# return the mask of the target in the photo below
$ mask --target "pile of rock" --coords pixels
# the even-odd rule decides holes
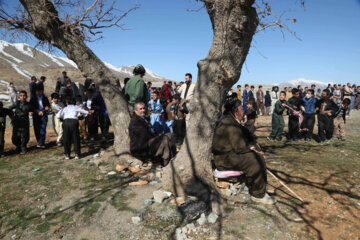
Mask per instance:
[[[238,196],[239,200],[241,200],[245,202],[249,200],[250,199],[249,196],[248,189],[245,184],[246,183],[234,183],[222,181],[217,181],[216,183],[220,190],[224,195],[229,197],[232,196]]]

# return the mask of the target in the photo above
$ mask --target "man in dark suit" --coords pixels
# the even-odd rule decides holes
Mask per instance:
[[[33,123],[34,131],[37,141],[37,148],[45,148],[46,126],[47,126],[48,118],[47,114],[50,109],[50,105],[49,101],[45,95],[43,93],[42,86],[36,86],[35,96],[32,97],[30,101],[31,106],[34,110],[33,119]]]
[[[175,155],[176,151],[176,147],[171,133],[161,134],[155,134],[155,130],[149,121],[145,117],[146,108],[144,103],[140,102],[134,105],[134,114],[131,120],[129,125],[130,145],[130,151],[133,156],[139,159],[144,162],[148,162],[149,161],[159,163],[165,167],[169,162]]]
[[[253,86],[251,86],[251,88],[248,94],[248,97],[249,101],[252,100],[250,101],[255,101],[255,87]]]

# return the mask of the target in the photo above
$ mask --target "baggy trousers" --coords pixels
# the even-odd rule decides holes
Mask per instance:
[[[181,145],[182,144],[186,134],[186,123],[185,119],[176,119],[178,120],[174,120],[172,127],[174,135],[175,144],[177,145]]]
[[[0,131],[0,155],[2,155],[4,150],[4,145],[5,143],[4,138],[5,132],[5,128],[2,128],[1,126]]]
[[[336,117],[334,120],[334,128],[333,137],[345,138],[343,137],[345,137],[344,124],[344,119],[341,117]]]
[[[302,137],[305,138],[311,139],[313,134],[313,132],[315,121],[315,114],[308,114],[304,113],[303,115],[304,119],[303,118],[302,128],[306,128],[310,130],[302,132]]]
[[[221,171],[225,170],[242,171],[246,174],[246,185],[248,186],[250,195],[255,197],[260,198],[264,197],[266,189],[267,179],[266,169],[266,165],[265,161],[263,157],[256,153],[251,151],[251,152],[241,154],[231,153],[228,156],[228,158],[231,163],[231,169],[218,169]]]
[[[324,141],[327,139],[331,139],[333,131],[334,130],[330,128],[333,127],[333,124],[331,124],[332,120],[327,114],[319,114],[318,117],[318,133],[320,141]]]
[[[55,142],[60,143],[63,137],[63,133],[62,124],[61,120],[55,117],[55,115],[53,115],[53,120],[54,128],[56,132],[57,136],[57,141]]]
[[[14,121],[13,132],[12,137],[12,141],[14,145],[18,148],[21,148],[22,152],[26,150],[26,146],[29,140],[30,133],[29,132],[29,119],[27,118],[15,118]]]
[[[299,120],[297,116],[289,116],[288,125],[288,135],[289,139],[299,138],[299,128],[298,123],[299,125]]]
[[[37,142],[37,144],[41,146],[45,144],[46,133],[46,129],[48,120],[48,116],[45,114],[42,116],[34,116],[33,119],[33,123],[34,131]]]
[[[63,139],[64,151],[65,155],[70,155],[71,149],[71,143],[75,144],[74,145],[74,150],[75,154],[79,155],[80,153],[80,141],[79,128],[79,124],[77,119],[65,119],[63,122]]]
[[[269,137],[273,139],[280,140],[282,139],[282,135],[283,131],[285,125],[284,120],[282,115],[280,115],[273,113],[272,116],[272,131]]]
[[[262,115],[265,115],[265,111],[264,102],[260,102],[258,99],[257,104],[257,114],[260,115],[260,111]]]

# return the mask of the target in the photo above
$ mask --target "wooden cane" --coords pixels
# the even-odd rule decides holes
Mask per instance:
[[[279,179],[270,171],[267,169],[267,172],[278,181],[279,181],[281,185],[282,185],[293,194],[301,201],[304,202],[304,200],[299,196],[284,183]]]

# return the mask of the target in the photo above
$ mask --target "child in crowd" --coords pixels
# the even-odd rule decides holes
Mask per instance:
[[[338,108],[336,104],[330,98],[330,92],[327,88],[322,92],[322,96],[321,99],[317,102],[316,109],[318,112],[318,133],[320,144],[326,143],[327,142],[332,138],[333,130],[332,118],[338,110]]]
[[[86,125],[85,118],[83,114],[81,112],[78,117],[79,125],[79,132],[81,141],[84,142],[85,138],[86,140],[88,136],[87,137]],[[77,95],[76,98],[76,106],[80,107],[80,108],[84,109],[84,105],[82,101],[82,97],[81,95]]]
[[[175,143],[178,147],[182,144],[185,137],[186,131],[186,125],[185,116],[188,112],[188,110],[184,104],[186,102],[181,100],[180,94],[175,94],[173,97],[172,102],[168,104],[167,109],[168,116],[168,120],[173,121],[172,127],[174,135]]]
[[[271,107],[271,98],[270,91],[266,91],[265,100],[266,115],[268,116],[270,115]]]
[[[285,103],[286,105],[288,104],[286,100],[285,101],[286,94],[283,90],[280,93],[279,99],[275,104],[272,115],[272,131],[269,137],[266,138],[271,141],[277,140],[275,141],[281,141],[282,139],[282,135],[283,129],[285,125],[283,117],[283,112],[285,109]]]
[[[8,90],[7,88],[9,95],[11,104],[14,104],[17,100],[17,89],[15,87],[13,82],[10,82],[9,85]]]
[[[0,158],[3,154],[5,141],[4,140],[5,131],[6,127],[6,115],[7,117],[8,115],[13,123],[13,111],[12,111],[9,109],[3,108],[3,104],[0,100]]]
[[[334,126],[333,139],[341,139],[342,141],[346,141],[344,127],[346,115],[346,113],[349,107],[351,101],[349,100],[351,99],[344,99],[342,102],[342,104],[338,105],[338,110],[335,114],[334,122]]]
[[[75,100],[69,96],[66,96],[68,105],[57,113],[56,118],[63,119],[63,141],[65,157],[67,160],[70,159],[71,143],[75,144],[74,145],[75,159],[79,159],[81,152],[80,138],[79,131],[78,114],[82,114],[86,116],[94,111],[92,110],[87,111],[75,105]]]
[[[298,116],[295,116],[292,111],[289,111],[288,131],[288,138],[290,141],[297,142],[299,137],[299,120]],[[292,92],[292,97],[288,100],[288,104],[296,111],[303,111],[305,110],[303,106],[303,101],[300,97],[300,93],[299,89],[293,87]]]
[[[26,146],[29,140],[29,127],[30,123],[29,120],[29,116],[32,116],[34,111],[29,102],[26,101],[27,97],[27,92],[23,90],[19,92],[19,100],[8,108],[11,110],[15,110],[14,118],[13,123],[13,129],[12,140],[13,144],[17,147],[17,151],[21,151],[20,154],[25,154],[26,152]]]
[[[302,128],[305,128],[309,130],[301,133],[301,138],[305,140],[305,142],[310,142],[312,138],[313,130],[315,122],[316,106],[316,104],[318,100],[314,95],[314,91],[313,89],[309,89],[306,95],[303,99],[304,105],[305,110],[303,114],[304,119],[302,124]]]
[[[86,94],[87,98],[85,106],[85,110],[92,110],[94,114],[88,115],[87,115],[86,119],[86,123],[88,131],[88,137],[90,141],[94,141],[97,137],[98,133],[98,113],[100,109],[100,106],[97,100],[94,96],[94,91],[92,88],[88,88],[90,89],[87,89]]]
[[[163,108],[160,101],[158,92],[152,92],[152,98],[148,103],[148,110],[150,113],[150,122],[154,128],[156,133],[162,133],[163,131],[163,123],[162,118]]]
[[[65,106],[59,100],[59,94],[57,93],[52,93],[51,96],[51,111],[53,112],[53,116],[52,120],[55,131],[57,135],[57,139],[56,144],[61,147],[63,134],[62,125],[60,119],[56,118],[56,114]]]
[[[257,121],[258,117],[255,105],[256,104],[254,99],[250,99],[248,103],[247,104],[247,111],[245,117],[245,124],[244,124],[246,128],[248,128],[250,132],[251,132],[254,136],[257,125]]]

